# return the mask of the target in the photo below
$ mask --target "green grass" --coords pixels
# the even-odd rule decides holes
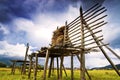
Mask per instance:
[[[88,70],[89,73],[92,79],[93,80],[120,80],[120,78],[114,70]],[[0,80],[28,80],[27,78],[27,74],[25,75],[20,75],[20,71],[18,70],[16,70],[15,75],[11,75],[11,69],[9,68],[0,68]],[[74,80],[80,80],[80,71],[78,70],[74,70]],[[47,78],[47,80],[57,80],[57,74],[55,73],[57,73],[55,69],[54,74],[52,71],[52,74],[50,78]],[[68,74],[67,78],[64,73],[63,75],[63,80],[70,80],[70,70],[67,70],[67,76]],[[43,72],[44,71],[38,71],[37,80],[42,80]],[[32,71],[31,79],[30,80],[33,80],[33,73]],[[87,80],[89,80],[87,76],[86,74],[86,76]]]

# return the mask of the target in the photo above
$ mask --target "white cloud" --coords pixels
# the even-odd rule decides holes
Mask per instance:
[[[33,16],[33,20],[30,20],[22,18],[16,18],[13,22],[14,26],[15,24],[17,28],[17,31],[21,30],[26,32],[27,33],[27,37],[30,42],[34,44],[38,47],[44,46],[48,46],[51,42],[52,35],[53,31],[58,27],[56,26],[62,26],[64,25],[66,20],[72,21],[73,19],[77,17],[77,13],[78,9],[74,7],[70,6],[67,12],[60,14],[56,14],[52,13],[54,14],[43,13],[45,14],[39,13],[35,16]]]
[[[20,57],[24,57],[25,55],[26,49],[26,45],[17,43],[16,45],[10,44],[6,41],[0,41],[0,47],[1,45],[0,50],[0,54],[3,54],[7,56]],[[35,48],[30,46],[28,53],[29,54],[31,54],[32,50],[31,52],[31,49]]]
[[[0,24],[0,31],[3,31],[3,34],[9,34],[9,29],[8,31],[7,27],[4,26],[6,25]]]
[[[104,40],[106,42],[111,42],[117,38],[119,36],[120,32],[120,27],[118,25],[120,24],[114,23],[108,23],[104,28],[103,26],[103,30]]]

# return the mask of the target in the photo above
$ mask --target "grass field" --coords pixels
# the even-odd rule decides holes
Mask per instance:
[[[88,70],[89,73],[92,79],[93,80],[120,80],[120,77],[116,74],[114,70]],[[0,80],[29,80],[27,78],[27,74],[25,75],[20,75],[20,71],[18,70],[17,69],[15,75],[11,75],[11,69],[9,68],[0,68]],[[81,80],[79,78],[80,72],[78,70],[74,70],[74,80]],[[53,72],[51,78],[47,78],[47,80],[57,80],[56,70],[55,72],[54,70],[54,74]],[[70,70],[67,70],[67,72],[68,76],[66,77],[64,73],[63,77],[63,80],[70,80]],[[43,71],[38,71],[37,80],[42,80]],[[30,80],[33,80],[33,73],[32,71],[32,75]],[[87,80],[89,80],[88,78]]]

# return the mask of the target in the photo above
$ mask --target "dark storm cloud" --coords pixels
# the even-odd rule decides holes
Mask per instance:
[[[100,4],[104,4],[102,3],[106,0],[81,0],[82,4],[82,5],[85,10],[98,3]]]
[[[30,2],[32,3],[29,3],[25,2],[29,0],[0,0],[0,22],[4,22],[9,21],[13,18],[15,17],[19,17],[30,18],[30,14],[32,14],[36,9],[37,5],[35,5],[39,3]]]
[[[34,14],[32,13],[36,13],[36,11],[45,12],[50,12],[54,11],[52,12],[56,11],[55,12],[59,11],[63,11],[68,8],[68,5],[73,4],[74,7],[79,0],[0,0],[0,22],[7,22],[11,20],[15,17],[21,17],[30,19],[32,17],[30,16]]]
[[[87,8],[90,6],[94,5],[96,3],[102,3],[105,1],[103,0],[0,0],[0,22],[6,22],[10,21],[15,17],[21,17],[30,19],[32,14],[33,15],[35,14],[33,13],[40,12],[62,12],[68,9],[69,5],[71,5],[75,7],[77,7],[79,4],[79,7],[82,1],[84,7]]]

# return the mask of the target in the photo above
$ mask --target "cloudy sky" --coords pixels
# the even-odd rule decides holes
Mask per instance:
[[[20,56],[23,57],[26,49],[26,43],[30,43],[30,47],[29,54],[34,51],[40,49],[40,47],[47,46],[49,46],[49,43],[51,43],[51,39],[53,31],[58,27],[56,26],[60,26],[64,25],[66,20],[68,21],[68,23],[73,20],[78,16],[79,16],[79,9],[80,5],[82,5],[84,10],[97,3],[99,3],[106,7],[107,8],[107,12],[105,13],[109,16],[105,19],[108,23],[103,29],[104,38],[104,42],[110,43],[111,48],[119,55],[120,55],[120,25],[119,27],[120,23],[120,4],[119,0],[0,0],[0,55],[16,56]],[[91,67],[108,65],[109,64],[107,60],[105,58],[102,53],[97,53],[95,54],[90,54],[86,55],[87,60],[86,61],[86,66],[91,68]],[[119,60],[113,55],[109,52],[108,53],[115,64],[116,64],[120,63],[120,60]],[[76,57],[75,60],[75,64],[78,63]],[[66,59],[65,65],[69,64],[68,63]],[[74,66],[79,66],[79,64],[78,64]]]

